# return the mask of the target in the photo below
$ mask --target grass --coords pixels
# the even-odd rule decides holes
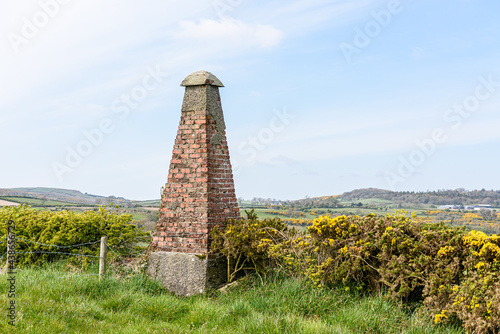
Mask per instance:
[[[47,194],[55,193],[66,194],[70,195],[81,194],[80,192],[76,190],[64,189],[54,188],[34,187],[24,187],[26,188],[20,187],[22,188],[12,188],[12,190],[24,191],[28,192],[41,193],[49,193]]]
[[[138,221],[140,220],[149,218],[150,214],[147,212],[143,212],[133,211],[133,212],[129,214],[132,214],[134,220]]]
[[[283,216],[279,216],[270,214],[265,212],[265,211],[269,211],[272,209],[266,209],[254,209],[255,213],[257,214],[260,219],[266,219],[279,218],[283,218]],[[252,209],[244,208],[240,208],[240,213],[242,217],[246,217],[245,210],[251,211],[250,210]]]
[[[323,215],[331,213],[334,213],[342,215],[369,215],[367,214],[385,215],[389,213],[394,213],[401,210],[405,210],[411,213],[414,212],[418,215],[422,216],[426,209],[399,208],[389,208],[387,211],[384,207],[372,208],[344,207],[346,208],[311,208],[304,211],[299,211],[305,214],[305,216],[299,217],[286,217],[282,215],[274,215],[265,211],[271,211],[274,209],[264,208],[256,208],[255,212],[260,219],[274,218],[289,219],[294,219],[311,220],[316,218],[319,216],[310,214],[311,211],[315,212],[319,215]],[[240,208],[240,212],[242,216],[245,216],[245,210],[249,208]]]
[[[408,312],[382,296],[364,296],[340,289],[314,288],[299,279],[289,279],[270,277],[261,282],[258,278],[248,277],[241,280],[239,285],[231,289],[225,295],[218,292],[187,298],[172,295],[155,282],[139,275],[123,280],[110,278],[100,282],[95,276],[60,278],[68,274],[65,263],[61,262],[39,268],[21,270],[17,278],[16,304],[17,308],[17,333],[290,333],[464,333],[460,328],[438,327],[432,324],[431,316],[422,311]],[[0,287],[0,303],[7,306],[7,281],[1,278]],[[0,324],[0,332],[4,333],[12,331],[4,317]]]
[[[358,202],[360,202],[364,204],[379,205],[388,205],[392,204],[392,201],[376,198],[371,198],[367,199],[360,199]],[[352,200],[352,202],[356,202],[355,200]]]
[[[155,200],[137,201],[133,201],[132,204],[141,206],[142,207],[160,207],[161,203],[161,200],[159,199]]]
[[[70,207],[83,206],[85,205],[53,200],[45,200],[34,198],[22,197],[18,197],[2,196],[0,199],[17,203],[30,205],[36,207],[44,207],[53,206]]]

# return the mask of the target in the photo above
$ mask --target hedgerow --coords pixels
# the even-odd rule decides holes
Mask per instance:
[[[213,251],[225,254],[228,259],[230,281],[244,268],[254,269],[263,274],[270,271],[278,271],[291,276],[306,276],[313,285],[344,285],[346,289],[353,288],[368,292],[388,291],[391,298],[401,303],[421,303],[435,314],[435,324],[458,321],[469,331],[476,333],[496,333],[500,331],[500,237],[495,235],[490,236],[478,231],[467,232],[465,228],[451,227],[442,223],[424,223],[402,212],[383,216],[363,216],[317,217],[307,231],[301,232],[288,228],[277,219],[259,221],[251,213],[246,220],[232,221],[225,227],[214,230]]]
[[[278,243],[282,241],[282,237],[288,232],[287,226],[278,219],[271,219],[259,220],[253,210],[247,212],[247,220],[231,220],[225,227],[217,226],[211,232],[212,238],[211,251],[215,253],[221,253],[226,256],[228,267],[228,282],[232,282],[240,272],[247,270],[254,270],[258,272],[266,272],[272,265],[272,260],[268,255],[266,249],[260,246],[261,243],[273,242]]]
[[[464,275],[459,284],[450,285],[442,287],[443,293],[448,296],[446,303],[442,308],[441,312],[436,315],[435,323],[446,322],[451,318],[456,317],[463,321],[464,327],[477,333],[496,333],[500,332],[500,250],[500,238],[497,234],[489,236],[481,232],[472,231],[461,240],[467,249],[464,265]]]
[[[17,260],[20,265],[36,265],[47,261],[51,261],[67,256],[56,252],[63,253],[82,254],[99,256],[99,243],[78,247],[60,248],[46,245],[70,246],[98,241],[103,236],[108,236],[108,245],[120,254],[128,254],[134,251],[138,242],[146,240],[147,233],[132,223],[132,215],[124,215],[102,206],[96,211],[77,212],[65,210],[53,212],[53,211],[35,209],[25,205],[17,207],[0,207],[0,239],[7,236],[9,226],[12,222],[13,231],[17,239],[16,244]],[[4,254],[6,250],[6,242],[0,244],[0,253]],[[33,241],[37,243],[31,243],[24,240]]]

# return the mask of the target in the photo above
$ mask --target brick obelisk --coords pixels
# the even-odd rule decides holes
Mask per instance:
[[[223,257],[207,256],[211,241],[209,233],[215,225],[222,225],[230,218],[240,219],[240,215],[235,194],[233,177],[225,131],[225,125],[218,87],[224,86],[213,74],[205,71],[198,71],[188,76],[180,85],[186,87],[182,108],[182,112],[169,169],[168,179],[163,192],[157,229],[152,241],[153,251],[149,257],[148,273],[160,281],[170,290],[181,295],[190,295],[203,292],[212,287],[216,287],[224,282],[227,274]]]

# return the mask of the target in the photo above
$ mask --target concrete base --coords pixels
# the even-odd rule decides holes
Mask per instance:
[[[227,279],[227,263],[225,257],[221,256],[214,259],[207,259],[201,260],[195,254],[158,251],[150,254],[149,262],[147,271],[148,275],[159,281],[169,290],[179,295],[188,296],[196,294],[203,293],[212,288],[217,288],[223,285]]]

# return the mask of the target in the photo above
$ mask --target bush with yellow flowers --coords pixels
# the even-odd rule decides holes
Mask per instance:
[[[270,256],[268,254],[269,246],[281,243],[284,236],[287,232],[286,224],[282,223],[279,219],[271,219],[259,220],[253,209],[250,211],[246,210],[247,218],[239,220],[232,220],[227,223],[225,227],[217,226],[211,231],[212,240],[210,253],[221,253],[227,258],[228,274],[228,282],[232,282],[242,271],[249,270],[254,270],[258,272],[265,273],[272,265]]]
[[[451,227],[443,223],[428,223],[418,220],[404,212],[382,216],[369,215],[364,217],[357,216],[319,217],[312,221],[312,225],[304,232],[289,229],[279,220],[259,220],[254,216],[242,221],[232,221],[227,227],[214,230],[214,248],[226,255],[232,264],[230,281],[236,277],[236,273],[246,267],[255,269],[262,273],[272,270],[295,276],[304,276],[316,285],[344,285],[346,289],[354,288],[368,292],[388,291],[393,299],[400,302],[422,302],[435,316],[435,324],[460,321],[469,332],[482,333],[500,333],[500,236],[474,231],[469,232],[463,227]]]
[[[319,248],[318,252],[323,261],[329,263],[322,278],[324,284],[336,284],[340,283],[354,285],[359,289],[378,291],[388,289],[392,294],[394,299],[403,301],[420,300],[432,293],[436,287],[458,280],[461,274],[460,262],[461,238],[465,233],[464,229],[451,228],[443,224],[426,224],[418,222],[402,213],[391,215],[381,216],[369,215],[364,217],[354,216],[342,216],[334,218],[322,217],[314,220],[309,232],[316,241]],[[436,254],[441,249],[450,250],[445,257],[436,262]]]
[[[435,323],[443,323],[455,318],[460,319],[467,330],[476,333],[500,333],[500,236],[496,235],[489,236],[481,232],[471,230],[461,241],[466,249],[466,258],[463,264],[463,276],[457,284],[444,287],[449,296],[446,304],[442,307],[442,311],[435,318]]]

